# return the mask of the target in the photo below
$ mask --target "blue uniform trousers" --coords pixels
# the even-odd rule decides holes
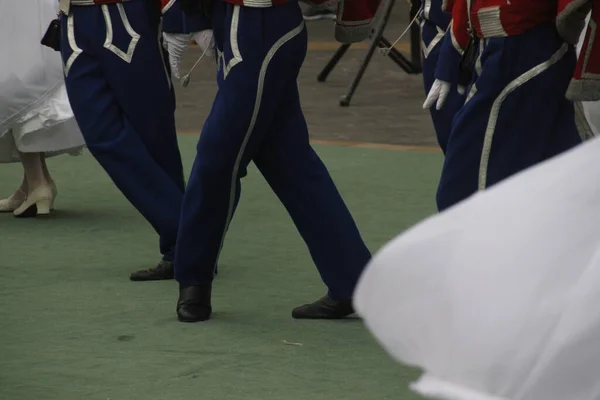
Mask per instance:
[[[459,110],[454,119],[437,195],[437,203],[440,211],[454,205],[477,191],[482,190],[514,174],[573,147],[580,143],[581,139],[575,123],[574,104],[565,98],[565,93],[572,76],[576,60],[574,47],[564,43],[558,34],[554,24],[541,25],[517,36],[484,39],[480,40],[480,53],[476,68],[478,73],[469,89],[465,105]]]
[[[428,94],[435,80],[435,73],[436,67],[440,53],[440,49],[445,30],[427,20],[421,21],[421,30],[423,54],[422,64],[424,85],[426,95]],[[437,111],[435,105],[430,108],[430,112],[436,134],[438,144],[445,154],[451,131],[453,118],[464,103],[465,99],[465,95],[460,95],[454,86],[447,98],[442,109]]]
[[[213,17],[213,27],[220,65],[217,78],[219,89],[197,145],[197,154],[184,198],[175,265],[175,277],[183,285],[205,285],[211,283],[225,235],[240,196],[240,180],[246,173],[246,166],[253,161],[285,207],[307,245],[332,299],[350,299],[357,281],[370,255],[347,208],[324,165],[309,143],[309,137],[299,98],[297,78],[307,50],[307,35],[299,5],[294,2],[270,8],[241,7],[217,1]]]
[[[69,17],[62,15],[62,56],[65,67],[65,81],[71,105],[89,150],[125,196],[150,223],[160,236],[160,249],[165,260],[173,260],[184,187],[183,169],[177,141],[174,118],[175,99],[160,39],[160,9],[157,1],[133,0],[125,3],[97,6],[72,6]]]
[[[192,15],[187,15],[181,11],[179,4],[177,1],[163,14],[162,23],[163,32],[177,34],[188,34],[210,29],[211,29],[211,22],[204,14],[200,13]]]

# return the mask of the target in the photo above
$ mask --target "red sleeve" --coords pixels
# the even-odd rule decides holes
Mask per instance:
[[[451,33],[452,43],[456,49],[458,51],[462,54],[466,48],[470,40],[469,27],[468,5],[466,0],[445,0],[446,2],[451,3],[452,7],[451,14],[452,12]]]
[[[557,0],[557,16],[559,20],[575,12],[576,10],[585,5],[592,2],[592,0]]]
[[[592,0],[557,0],[556,26],[559,33],[568,43],[577,44],[578,41],[585,26],[585,19],[591,8],[592,4]]]
[[[370,34],[375,15],[380,4],[380,0],[340,0],[338,4],[336,25],[335,28],[335,36],[337,41],[344,43],[354,43],[362,41],[368,38]]]
[[[452,19],[441,46],[439,56],[434,75],[436,79],[451,83],[458,83],[460,74],[460,62],[465,50],[467,47],[471,38],[469,32],[467,0],[444,0],[443,6],[451,6]]]
[[[592,13],[590,22],[588,26],[584,41],[575,71],[573,79],[567,91],[567,98],[574,101],[600,101],[600,39],[597,27],[600,22],[600,0],[589,0],[592,4]]]

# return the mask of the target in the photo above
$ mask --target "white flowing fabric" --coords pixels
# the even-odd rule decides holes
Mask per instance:
[[[600,273],[600,138],[594,138],[583,145],[475,195],[443,213],[431,217],[393,240],[377,253],[364,272],[355,294],[355,308],[381,345],[400,362],[422,368],[425,374],[411,388],[427,397],[446,400],[600,400]]]
[[[19,160],[18,152],[43,152],[50,156],[66,152],[76,154],[83,146],[84,142],[72,113],[65,89],[60,54],[39,44],[51,20],[55,18],[58,10],[58,0],[0,0],[0,48],[3,55],[0,59],[0,162],[14,162]]]

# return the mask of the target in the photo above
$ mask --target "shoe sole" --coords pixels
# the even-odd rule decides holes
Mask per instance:
[[[139,278],[131,277],[132,276],[129,277],[130,281],[136,282],[155,281],[173,280],[175,278],[173,277],[166,277],[146,278]]]
[[[209,320],[211,318],[209,317],[201,319],[189,319],[181,318],[179,315],[177,318],[179,322],[185,323],[189,323],[204,322]]]
[[[301,319],[308,320],[337,320],[344,319],[348,317],[350,317],[356,314],[357,313],[353,312],[348,314],[342,314],[326,316],[314,316],[303,314],[296,314],[292,312],[292,318],[294,319],[303,320]]]

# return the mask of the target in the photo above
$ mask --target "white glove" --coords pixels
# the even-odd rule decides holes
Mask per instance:
[[[436,110],[441,110],[452,88],[452,84],[448,82],[436,79],[433,84],[431,89],[428,94],[423,106],[424,109],[429,109],[436,102]],[[457,90],[460,95],[465,94],[465,88],[461,86],[457,86]]]
[[[171,72],[174,78],[180,79],[180,68],[181,58],[183,54],[187,49],[190,43],[191,35],[189,34],[181,34],[163,33],[163,37],[164,43],[169,55],[169,60],[171,68]]]
[[[205,50],[207,56],[214,57],[214,45],[213,30],[207,29],[209,30],[205,30],[193,33],[192,36],[194,40],[204,54]]]

